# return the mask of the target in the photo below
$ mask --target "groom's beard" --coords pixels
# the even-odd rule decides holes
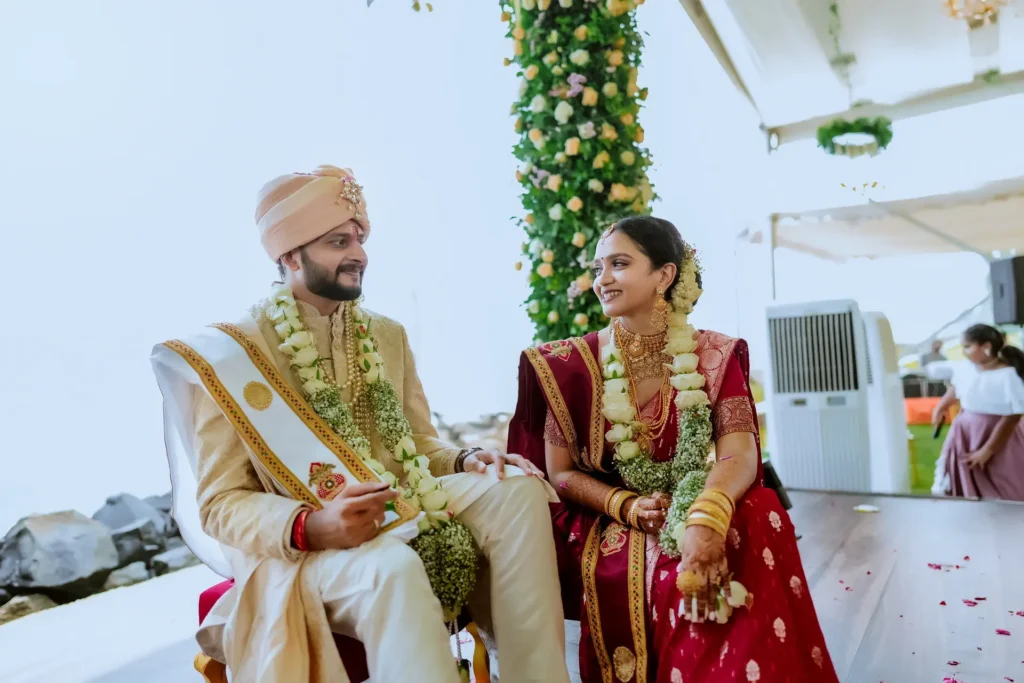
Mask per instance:
[[[341,264],[333,274],[326,268],[308,258],[307,254],[303,251],[300,256],[305,276],[305,283],[308,290],[313,294],[331,300],[343,302],[357,300],[361,294],[361,284],[356,286],[341,285],[337,279],[342,273],[357,274],[360,284],[362,279],[363,269],[358,264],[352,263]]]

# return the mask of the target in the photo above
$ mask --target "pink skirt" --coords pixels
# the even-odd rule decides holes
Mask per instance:
[[[943,447],[943,451],[950,480],[951,495],[961,497],[1024,501],[1024,419],[1020,422],[1003,448],[993,456],[983,468],[971,468],[967,462],[967,456],[982,447],[991,436],[1002,416],[966,412],[962,412],[955,419]]]

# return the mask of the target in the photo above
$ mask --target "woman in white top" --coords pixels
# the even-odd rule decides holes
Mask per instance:
[[[963,335],[964,354],[977,371],[950,388],[933,413],[933,425],[938,427],[953,403],[960,401],[961,412],[953,423],[936,468],[936,484],[932,492],[971,498],[990,498],[1024,501],[1024,424],[1020,421],[1024,410],[1024,351],[1006,344],[1003,333],[990,325],[978,324],[967,329]]]

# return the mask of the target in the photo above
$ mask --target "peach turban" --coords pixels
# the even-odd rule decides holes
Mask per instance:
[[[322,164],[311,173],[297,173],[280,176],[264,185],[259,192],[255,219],[260,232],[262,245],[272,260],[276,262],[284,255],[319,238],[349,220],[354,220],[362,227],[364,239],[370,231],[365,200],[351,170]]]

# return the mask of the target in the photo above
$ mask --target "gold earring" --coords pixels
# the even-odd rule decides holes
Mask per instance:
[[[651,325],[659,332],[667,329],[669,314],[669,305],[664,296],[666,291],[659,287],[656,292],[656,298],[651,316]]]

